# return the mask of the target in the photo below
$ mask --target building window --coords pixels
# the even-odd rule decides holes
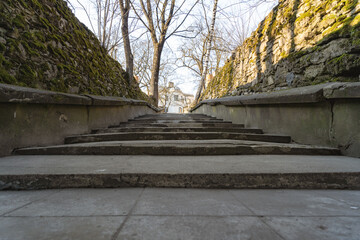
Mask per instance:
[[[174,95],[174,101],[178,101],[178,95]]]

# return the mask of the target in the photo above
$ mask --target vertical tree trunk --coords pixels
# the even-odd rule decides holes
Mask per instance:
[[[205,83],[206,77],[208,70],[209,61],[211,48],[214,32],[215,21],[216,19],[217,6],[218,0],[215,0],[213,10],[212,20],[209,33],[209,42],[207,47],[208,47],[206,55],[205,62],[204,70],[203,70],[199,86],[197,92],[196,96],[195,101],[198,102],[200,98],[202,92],[205,88]]]
[[[129,79],[129,83],[131,83],[134,81],[133,70],[134,67],[133,56],[131,49],[129,33],[128,25],[128,21],[130,8],[130,0],[125,0],[125,5],[123,1],[124,0],[120,0],[120,8],[121,12],[122,24],[121,29],[123,38],[124,46],[124,50],[126,62],[126,72],[128,73]]]
[[[150,96],[154,101],[154,103],[157,107],[158,105],[158,87],[160,68],[161,59],[161,55],[163,48],[163,43],[155,43],[154,41],[154,47],[153,64],[151,73],[150,88]]]

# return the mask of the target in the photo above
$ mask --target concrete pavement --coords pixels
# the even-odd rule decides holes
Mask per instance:
[[[259,239],[274,240],[278,239],[295,240],[318,239],[322,240],[341,239],[351,240],[360,239],[360,191],[338,190],[242,190],[194,189],[139,188],[129,188],[125,189],[78,189],[23,191],[0,191],[0,239],[24,239],[33,240],[50,239],[54,240],[63,239],[98,239],[147,239],[151,240],[174,239],[227,239]]]

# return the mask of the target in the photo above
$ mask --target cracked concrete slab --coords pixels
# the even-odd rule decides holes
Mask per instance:
[[[351,213],[360,211],[348,206],[359,206],[360,191],[328,190],[224,190],[147,188],[145,189],[67,189],[59,191],[25,191],[15,192],[18,198],[27,199],[28,204],[19,207],[15,200],[13,206],[16,210],[9,214],[0,216],[0,239],[25,239],[29,240],[48,239],[75,239],[79,240],[96,239],[131,239],[135,240],[152,239],[269,239],[295,240],[301,239],[312,239],[323,240],[334,239],[351,240],[358,239],[360,235],[360,215]],[[11,204],[15,197],[14,192],[4,191],[0,192],[1,200]],[[41,200],[33,200],[40,196]],[[36,197],[29,200],[29,196]]]

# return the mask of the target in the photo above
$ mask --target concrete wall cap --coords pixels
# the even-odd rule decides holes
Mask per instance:
[[[336,83],[332,85],[324,87],[323,92],[325,98],[328,99],[337,99],[341,98],[345,99],[354,98],[360,98],[360,82],[352,82],[350,83]]]
[[[130,105],[147,106],[152,109],[158,112],[160,110],[147,102],[142,100],[130,99],[122,97],[101,96],[91,95],[80,95],[63,93],[37,89],[6,84],[0,84],[0,102],[9,103],[24,103],[47,104],[54,104],[77,105],[100,106],[113,106]]]
[[[6,84],[0,84],[0,102],[23,103],[51,104],[60,104],[83,105],[90,105],[92,100],[87,97],[73,94],[62,93],[50,91],[17,86]]]
[[[129,105],[132,103],[130,99],[125,98],[121,97],[103,96],[99,96],[86,94],[85,96],[91,99],[92,102],[91,105],[98,106],[114,106]]]
[[[227,106],[255,105],[278,104],[308,103],[314,103],[324,101],[327,99],[344,98],[360,98],[360,83],[350,83],[336,82],[334,83],[328,83],[311,86],[302,87],[279,91],[267,93],[262,93],[250,95],[246,95],[225,97],[217,99],[210,99],[202,101],[193,108],[192,111],[196,110],[198,108],[203,104],[206,104],[212,106],[219,105],[219,104]]]

